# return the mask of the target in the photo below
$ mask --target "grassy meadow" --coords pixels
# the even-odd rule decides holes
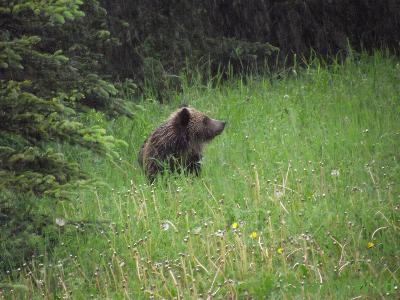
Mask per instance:
[[[9,271],[9,283],[4,282],[0,297],[6,299],[300,299],[400,299],[400,61],[378,52],[370,56],[362,55],[327,66],[316,60],[300,68],[292,68],[275,76],[236,78],[223,82],[184,84],[183,92],[173,97],[168,105],[160,105],[148,95],[136,101],[136,118],[106,121],[96,114],[91,115],[90,121],[104,126],[117,137],[127,142],[128,146],[121,149],[121,161],[98,158],[82,150],[69,153],[94,177],[102,179],[103,185],[90,191],[80,191],[75,201],[59,203],[56,212],[61,241],[50,256],[46,253],[19,269]],[[159,179],[153,186],[149,186],[136,161],[139,149],[147,135],[173,112],[182,101],[215,118],[228,121],[225,131],[205,148],[202,173],[199,178],[174,175]]]

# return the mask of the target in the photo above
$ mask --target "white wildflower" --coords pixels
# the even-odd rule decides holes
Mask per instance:
[[[65,226],[66,225],[66,221],[64,219],[60,218],[56,218],[55,221],[56,225],[57,225],[61,227]]]

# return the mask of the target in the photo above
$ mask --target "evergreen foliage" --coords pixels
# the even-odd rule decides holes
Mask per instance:
[[[43,247],[42,233],[51,227],[51,201],[43,211],[39,200],[50,199],[59,200],[68,199],[76,187],[90,184],[89,176],[83,173],[78,164],[68,161],[61,152],[62,147],[56,143],[65,143],[82,147],[101,155],[116,155],[115,149],[121,142],[106,134],[103,128],[96,126],[88,126],[81,121],[80,112],[90,107],[100,110],[111,116],[119,114],[132,115],[126,105],[118,96],[119,92],[114,85],[102,77],[96,64],[101,54],[91,51],[95,46],[89,42],[107,35],[101,25],[99,30],[94,24],[89,23],[91,27],[73,44],[71,39],[64,39],[73,27],[77,32],[88,24],[84,17],[82,0],[75,1],[2,1],[0,8],[0,71],[0,211],[1,269],[8,268],[5,262],[19,264],[35,252],[39,246]],[[94,32],[98,35],[86,41],[81,40]],[[100,10],[95,0],[88,4]]]

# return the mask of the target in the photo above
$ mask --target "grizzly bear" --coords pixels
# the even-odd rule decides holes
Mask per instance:
[[[184,105],[169,116],[168,120],[157,128],[145,141],[139,153],[138,162],[143,169],[150,182],[153,182],[157,174],[167,170],[173,172],[175,171],[180,172],[199,174],[201,166],[202,152],[203,147],[206,142],[210,141],[224,130],[225,122],[209,118],[205,114],[185,105]]]

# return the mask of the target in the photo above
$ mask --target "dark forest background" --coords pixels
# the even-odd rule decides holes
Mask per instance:
[[[382,47],[398,55],[400,36],[400,0],[319,1],[315,0],[265,1],[226,0],[204,1],[171,0],[101,1],[92,0],[58,1],[1,1],[0,5],[0,241],[7,241],[1,245],[1,270],[18,265],[41,247],[41,239],[53,222],[48,213],[38,209],[45,198],[51,202],[70,198],[70,191],[91,183],[90,176],[84,173],[76,162],[69,161],[63,154],[62,144],[85,148],[100,155],[117,156],[117,147],[125,143],[107,135],[103,128],[85,123],[85,112],[93,108],[111,118],[122,115],[131,118],[135,115],[130,100],[126,100],[126,94],[139,95],[149,88],[160,102],[166,102],[170,91],[179,91],[181,87],[180,74],[188,79],[200,73],[205,81],[216,75],[223,77],[254,73],[269,73],[314,55],[327,58],[333,56],[345,57],[349,49],[368,51]],[[51,203],[46,205],[51,211]]]
[[[41,40],[35,47],[45,51],[61,50],[70,60],[70,66],[86,73],[91,72],[115,82],[124,82],[127,77],[142,90],[146,83],[158,90],[158,96],[164,101],[161,90],[180,87],[175,75],[185,72],[187,76],[194,70],[213,74],[231,72],[235,74],[262,71],[292,63],[295,54],[299,57],[309,57],[311,52],[325,57],[339,53],[345,55],[350,45],[356,50],[386,47],[395,52],[399,49],[400,31],[400,0],[373,1],[369,0],[333,0],[327,1],[305,0],[274,1],[263,0],[250,2],[242,0],[228,1],[223,0],[211,1],[158,0],[116,1],[89,1],[74,1],[83,14],[75,17],[73,22],[68,22],[69,16],[62,10],[47,26],[43,26],[43,16],[25,8],[20,8],[21,12],[3,10],[0,26],[12,36],[19,36],[29,34],[41,36]],[[33,66],[23,71],[25,77],[34,77],[41,71]],[[65,77],[53,76],[52,83],[58,85],[73,82]],[[96,95],[87,100],[89,106],[106,105]],[[114,103],[113,109],[120,112],[124,110]],[[72,72],[74,78],[81,75]]]
[[[190,66],[196,65],[200,67],[210,62],[213,71],[226,70],[229,62],[233,67],[235,73],[254,71],[266,64],[271,68],[278,58],[282,61],[290,61],[295,53],[299,56],[309,57],[311,50],[323,56],[333,55],[339,52],[345,53],[350,45],[358,50],[388,47],[394,50],[399,48],[399,31],[395,28],[400,28],[400,2],[393,0],[376,2],[368,0],[352,1],[300,1],[296,0],[284,1],[246,1],[242,0],[230,1],[134,1],[102,2],[108,13],[107,19],[112,35],[118,37],[120,44],[106,53],[113,63],[109,73],[121,78],[127,77],[133,78],[138,82],[143,82],[156,69],[155,77],[177,74],[187,66],[187,59]]]

